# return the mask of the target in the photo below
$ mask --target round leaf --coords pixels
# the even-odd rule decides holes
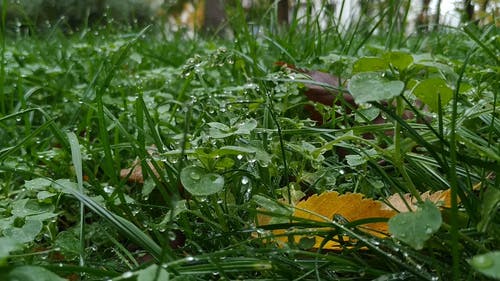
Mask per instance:
[[[4,237],[0,237],[0,260],[7,258],[10,253],[11,252],[15,251],[20,250],[24,247],[23,246],[21,242],[14,238]]]
[[[185,189],[191,194],[195,196],[207,196],[218,192],[223,189],[224,183],[224,179],[221,175],[213,173],[208,173],[203,169],[199,167],[195,166],[188,166],[183,169],[180,174],[181,182]]]
[[[478,271],[485,275],[496,279],[500,279],[500,251],[495,251],[491,252],[485,254],[474,256],[470,262],[469,261],[470,265]]]
[[[366,73],[360,73],[353,76],[349,84],[349,90],[351,94],[354,98],[357,103],[363,103],[375,101],[379,101],[392,98],[397,96],[401,94],[404,89],[404,83],[401,81],[391,81],[383,78],[379,73],[368,72]]]
[[[442,106],[448,103],[452,99],[453,93],[451,88],[449,88],[445,80],[437,77],[424,80],[417,85],[413,90],[414,95],[420,99],[424,103],[428,105],[430,109],[436,112],[439,108],[439,98]]]
[[[442,219],[440,211],[431,201],[428,200],[418,206],[420,207],[414,212],[400,213],[390,219],[388,223],[389,227],[389,231],[393,236],[418,250],[422,249],[425,241],[427,241],[440,227],[442,223]]]
[[[405,69],[412,63],[413,63],[413,59],[412,55],[409,54],[404,52],[389,52],[384,55],[385,60],[386,59],[392,65],[400,70],[404,70]]]
[[[24,225],[20,228],[16,227],[13,227],[5,229],[3,231],[4,236],[9,238],[16,239],[18,242],[25,243],[33,241],[42,229],[43,225],[41,221],[37,220],[26,220]]]
[[[375,57],[362,57],[355,62],[353,67],[353,71],[354,73],[363,72],[369,72],[374,71],[385,70],[389,68],[388,62],[385,60],[381,58]]]
[[[20,280],[27,281],[62,281],[67,280],[60,277],[56,274],[42,267],[34,266],[20,266],[16,267],[9,272],[6,279],[8,281],[16,281]]]
[[[154,264],[152,265],[139,271],[138,270],[137,281],[148,281],[161,280],[165,280],[165,281],[169,280],[169,276],[168,272],[164,269],[163,268],[159,269],[159,273],[158,270],[158,265]]]

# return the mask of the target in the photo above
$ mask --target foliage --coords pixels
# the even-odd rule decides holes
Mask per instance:
[[[234,39],[187,39],[180,33],[166,35],[154,28],[106,25],[66,34],[54,26],[47,37],[18,33],[2,36],[0,96],[0,280],[40,278],[147,280],[159,277],[180,280],[250,279],[255,280],[331,280],[348,279],[371,280],[486,280],[495,273],[499,232],[499,154],[498,73],[498,30],[494,26],[439,30],[422,36],[405,35],[394,29],[388,34],[376,35],[377,22],[360,22],[343,31],[333,22],[324,30],[310,17],[284,28],[277,25],[271,8],[262,19],[257,33],[244,20],[242,7],[236,7],[229,17]],[[362,230],[365,224],[381,223],[370,217],[349,217],[335,212],[326,215],[328,222],[294,214],[290,206],[302,198],[311,200],[324,192],[365,196],[364,202],[382,201],[397,193],[408,210],[423,206],[415,211],[395,215],[393,237],[382,239]],[[338,99],[329,104],[313,102],[302,93],[315,86]],[[449,206],[439,213],[434,205],[425,202],[426,197],[449,189]],[[337,86],[313,78],[308,69],[332,73],[338,77]],[[405,221],[426,234],[418,241],[405,240]],[[319,243],[345,243],[341,251],[331,251],[315,245]],[[259,212],[271,218],[265,226],[256,223]],[[347,103],[339,93],[350,90],[355,102]],[[314,109],[324,123],[315,123],[307,109]],[[283,241],[275,243],[275,230],[283,230]],[[296,68],[285,67],[280,61],[295,64]],[[330,205],[334,199],[314,204]]]

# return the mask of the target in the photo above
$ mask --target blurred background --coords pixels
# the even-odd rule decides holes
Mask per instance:
[[[3,14],[4,26],[11,32],[24,35],[58,26],[68,32],[73,32],[81,29],[98,25],[130,25],[139,27],[148,24],[154,24],[166,32],[173,31],[185,32],[187,36],[191,36],[197,32],[229,34],[221,32],[230,29],[231,18],[240,16],[236,11],[244,11],[247,22],[259,25],[263,15],[274,14],[274,19],[278,24],[285,25],[293,21],[301,22],[301,19],[315,17],[321,26],[328,26],[329,21],[335,21],[337,25],[348,28],[352,19],[375,19],[384,13],[387,7],[395,7],[392,12],[407,15],[401,25],[408,32],[423,32],[431,30],[440,24],[456,26],[463,22],[475,21],[479,24],[491,24],[500,14],[500,0],[352,0],[183,0],[46,0],[1,0]],[[384,22],[378,29],[384,30]]]

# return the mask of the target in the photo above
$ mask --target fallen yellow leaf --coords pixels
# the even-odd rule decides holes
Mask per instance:
[[[378,219],[382,218],[389,219],[399,212],[415,211],[417,207],[417,200],[409,194],[400,195],[396,194],[389,197],[386,203],[367,198],[363,194],[355,193],[340,194],[332,191],[316,195],[310,197],[297,203],[293,208],[293,217],[311,221],[324,222],[332,221],[336,216],[351,222],[363,219]],[[450,207],[451,195],[450,189],[430,193],[429,191],[421,194],[422,200],[429,200],[445,208]],[[389,237],[388,225],[386,222],[365,223],[357,228],[375,237],[384,238]],[[321,248],[331,250],[343,250],[343,244],[337,241],[346,241],[350,239],[348,236],[339,237],[335,236],[324,243],[324,238],[316,235],[313,249]],[[303,238],[313,238],[310,236],[306,236],[293,233],[293,230],[276,229],[272,231],[275,241],[281,244],[288,243],[291,236],[295,242]],[[261,214],[257,216],[257,222],[259,226],[271,224],[271,216]],[[306,232],[309,231],[314,232],[321,229],[301,229]],[[328,231],[327,227],[320,230]]]

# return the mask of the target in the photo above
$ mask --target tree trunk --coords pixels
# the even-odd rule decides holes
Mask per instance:
[[[289,5],[288,0],[278,0],[277,7],[277,17],[278,23],[283,25],[287,25],[289,21],[288,15],[289,9]]]
[[[223,25],[226,19],[226,15],[225,11],[224,2],[223,0],[205,0],[205,12],[202,30],[205,32],[217,32]]]
[[[425,32],[429,31],[429,22],[430,24],[429,17],[430,0],[422,0],[422,7],[420,12],[417,18],[416,27],[417,27],[417,31],[421,32]]]
[[[439,27],[440,22],[441,6],[441,0],[438,0],[436,3],[436,13],[434,21],[434,30],[437,30]]]
[[[472,0],[464,0],[464,6],[463,17],[462,22],[470,22],[473,20],[474,16],[474,5]]]

